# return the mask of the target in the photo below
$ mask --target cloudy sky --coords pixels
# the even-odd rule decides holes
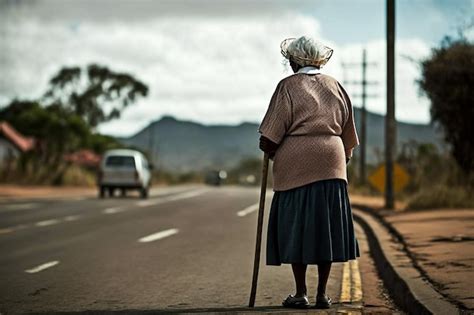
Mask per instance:
[[[290,73],[279,52],[279,44],[283,38],[305,35],[316,37],[334,49],[334,55],[323,71],[341,81],[360,79],[361,67],[342,68],[341,63],[360,63],[363,48],[367,48],[369,61],[377,64],[368,69],[368,78],[380,83],[370,88],[369,93],[378,96],[369,100],[367,106],[369,110],[383,114],[385,110],[385,0],[250,1],[246,0],[169,0],[165,1],[139,0],[0,0],[0,106],[7,104],[12,98],[38,98],[45,89],[49,78],[63,66],[82,65],[100,63],[118,71],[131,73],[150,86],[150,95],[125,110],[121,119],[101,125],[98,129],[105,133],[124,136],[132,134],[164,115],[211,124],[236,124],[244,121],[259,122],[265,112],[270,97],[278,81]],[[429,121],[429,101],[419,93],[416,81],[419,76],[419,68],[415,60],[425,59],[445,35],[455,35],[458,29],[473,19],[474,0],[397,0],[396,115],[398,120],[425,123]],[[359,103],[359,86],[346,85],[356,107]],[[472,31],[467,36],[474,38]]]

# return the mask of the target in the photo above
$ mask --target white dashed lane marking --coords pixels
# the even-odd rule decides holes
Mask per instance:
[[[57,224],[61,222],[61,221],[68,222],[77,220],[82,216],[80,215],[70,215],[62,218],[45,220],[36,222],[35,225],[39,227],[47,226]]]
[[[178,229],[172,228],[173,229],[169,229],[162,231],[143,237],[138,240],[138,242],[150,242],[162,239],[173,235],[178,233],[179,231]]]
[[[35,223],[35,225],[40,227],[47,226],[59,223],[60,221],[57,219],[49,219],[51,220],[46,220],[40,221]]]
[[[196,190],[188,192],[180,193],[174,195],[148,200],[141,201],[137,202],[137,206],[142,207],[150,206],[159,204],[167,202],[190,198],[200,195],[206,192],[208,190],[204,189],[199,189],[201,190]]]
[[[103,210],[103,213],[106,214],[113,214],[125,211],[126,209],[118,207],[110,207],[112,208],[107,208]]]
[[[21,204],[17,204],[1,205],[0,208],[4,210],[26,210],[31,209],[36,207],[38,205],[35,203],[25,203]]]
[[[36,273],[52,267],[60,263],[58,262],[60,261],[52,261],[45,263],[38,266],[34,267],[30,269],[25,270],[26,273]]]
[[[44,220],[36,222],[31,225],[33,225],[37,227],[42,227],[54,225],[63,222],[68,222],[75,221],[81,218],[83,216],[79,215],[71,215],[61,218]],[[28,224],[20,224],[20,225],[8,227],[0,228],[0,235],[9,233],[30,227],[32,226]]]
[[[71,216],[67,216],[63,218],[63,222],[64,221],[68,222],[77,220],[82,216],[78,215],[69,215]]]
[[[148,200],[139,201],[136,206],[143,207],[150,206],[164,203],[174,201],[195,197],[200,195],[208,191],[208,189],[197,189],[189,191],[182,192],[169,196],[165,195],[165,196],[152,199]],[[44,220],[39,221],[28,225],[24,224],[16,226],[4,227],[0,227],[0,235],[5,234],[11,233],[18,230],[33,226],[40,227],[55,225],[62,222],[68,222],[75,221],[83,217],[83,215],[70,215],[60,218],[56,218]],[[111,207],[102,210],[102,214],[113,214],[129,210],[123,207]],[[19,209],[23,207],[25,209],[28,207],[34,207],[38,205],[30,202],[29,204],[13,205],[9,206],[15,206]],[[72,200],[80,200],[87,199],[84,197],[77,197]]]
[[[256,203],[242,210],[237,212],[237,216],[242,217],[247,215],[259,209],[259,203]]]

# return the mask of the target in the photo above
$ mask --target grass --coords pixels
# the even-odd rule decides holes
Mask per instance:
[[[66,165],[57,169],[53,169],[45,167],[35,168],[34,165],[28,165],[25,169],[13,168],[7,171],[5,170],[0,170],[0,182],[4,183],[22,185],[36,185],[69,186],[94,187],[96,183],[96,173],[92,170],[73,165]]]
[[[61,185],[68,186],[81,186],[94,187],[96,184],[96,174],[93,172],[77,166],[69,166],[62,175],[61,181]]]
[[[466,187],[458,186],[436,185],[438,186],[426,187],[422,189],[409,198],[408,205],[408,209],[424,209],[447,208],[474,208],[474,199],[473,192],[468,190]]]

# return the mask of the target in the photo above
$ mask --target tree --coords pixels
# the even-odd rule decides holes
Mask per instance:
[[[125,146],[119,142],[116,138],[110,136],[104,135],[97,133],[92,133],[87,142],[87,143],[86,147],[99,154],[103,154],[106,151],[112,149],[122,148]]]
[[[473,126],[474,116],[474,88],[474,45],[464,38],[453,40],[447,36],[442,42],[440,47],[433,49],[431,56],[422,62],[422,78],[419,82],[421,88],[431,101],[431,120],[440,125],[444,133],[445,139],[451,146],[452,155],[468,178],[474,173],[474,130]]]
[[[30,101],[18,100],[11,101],[9,105],[0,109],[0,121],[4,120],[8,122],[24,135],[32,136],[36,139],[37,147],[34,153],[23,154],[17,164],[20,178],[27,174],[33,175],[34,182],[52,182],[59,183],[68,166],[64,159],[64,155],[82,149],[91,149],[100,154],[109,149],[123,146],[115,139],[108,136],[101,135],[94,130],[98,124],[119,117],[121,110],[131,104],[140,96],[146,96],[148,92],[148,87],[128,74],[114,72],[105,67],[90,64],[84,72],[78,67],[62,68],[50,81],[50,86],[43,99]]]
[[[24,101],[14,100],[6,107],[0,110],[0,120],[4,120],[8,122],[23,134],[34,137],[39,141],[41,149],[41,158],[43,162],[52,165],[59,163],[64,153],[71,152],[86,145],[91,134],[89,126],[83,121],[81,117],[68,112],[62,107],[57,105],[43,106],[39,103],[35,101]]]
[[[49,88],[45,94],[45,100],[50,104],[56,104],[83,118],[86,123],[94,129],[98,124],[120,117],[121,110],[136,101],[139,96],[145,97],[148,93],[148,89],[147,85],[128,74],[113,71],[104,66],[93,64],[82,70],[78,67],[67,67],[63,68],[51,79]]]

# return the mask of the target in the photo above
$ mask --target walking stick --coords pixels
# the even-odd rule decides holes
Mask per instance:
[[[269,157],[268,153],[264,153],[262,172],[261,188],[258,216],[256,240],[255,254],[252,284],[249,302],[249,307],[254,307],[256,295],[258,276],[260,259],[261,245],[262,232],[264,213],[265,200],[266,196],[266,191],[268,172]]]

